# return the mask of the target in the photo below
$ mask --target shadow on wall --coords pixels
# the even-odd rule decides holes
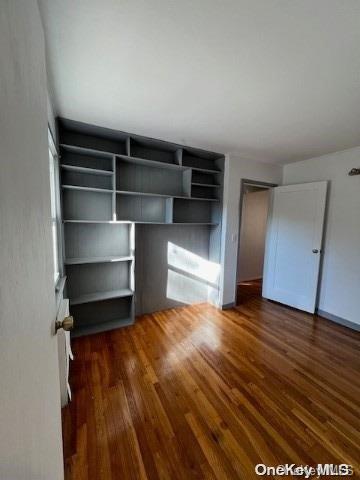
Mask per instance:
[[[219,264],[205,259],[169,241],[167,247],[167,261],[168,265],[167,280],[167,289],[166,294],[168,298],[184,304],[188,304],[204,302],[204,298],[213,298],[218,296],[219,288],[220,268]]]

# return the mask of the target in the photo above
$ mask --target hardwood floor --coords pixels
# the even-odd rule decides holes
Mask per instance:
[[[261,297],[262,287],[262,278],[257,280],[247,281],[242,282],[237,285],[237,305],[246,304],[250,299]]]
[[[259,463],[274,465],[289,463],[307,465],[348,463],[359,469],[360,447],[360,381],[360,334],[320,318],[252,297],[235,309],[221,312],[207,304],[171,310],[141,317],[134,326],[103,334],[73,340],[74,361],[71,368],[73,400],[63,413],[65,467],[67,480],[188,479],[257,479],[253,468]]]

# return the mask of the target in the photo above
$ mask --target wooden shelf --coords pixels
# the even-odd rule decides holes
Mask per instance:
[[[117,290],[100,292],[84,295],[71,299],[70,300],[70,305],[77,305],[81,304],[107,300],[111,299],[127,297],[133,296],[134,292],[129,289],[121,289]]]
[[[69,258],[65,259],[65,264],[70,265],[84,264],[95,263],[103,263],[122,262],[135,260],[133,256],[109,256],[107,257],[93,257],[73,258]]]
[[[62,185],[62,188],[67,190],[82,191],[90,192],[103,193],[112,194],[114,190],[108,189],[97,188],[91,187],[78,186],[70,185]]]
[[[108,331],[123,327],[129,326],[133,324],[134,320],[128,317],[121,319],[113,320],[93,325],[84,326],[78,327],[70,334],[74,338],[82,336],[94,334]]]
[[[68,171],[82,173],[94,175],[113,176],[114,172],[111,170],[103,170],[91,168],[72,165],[62,164],[61,167],[63,170],[67,170]]]

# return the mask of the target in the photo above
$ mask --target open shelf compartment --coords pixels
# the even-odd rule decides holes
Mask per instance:
[[[91,149],[76,147],[76,146],[60,144],[61,164],[63,168],[70,167],[81,169],[81,168],[94,170],[100,172],[98,173],[104,172],[105,175],[108,172],[112,173],[112,161],[113,155],[109,153],[95,151]]]
[[[132,266],[130,262],[111,262],[109,263],[101,263],[77,264],[67,265],[67,290],[70,300],[70,304],[74,304],[87,303],[104,297],[109,292],[118,292],[119,297],[123,293],[128,295],[133,292],[132,277]]]
[[[72,169],[62,168],[61,175],[61,181],[63,185],[79,186],[81,187],[96,188],[108,190],[112,191],[112,176],[106,175],[92,174],[93,170],[85,171],[77,171]],[[98,172],[98,170],[95,171]]]
[[[191,149],[184,149],[182,156],[182,165],[186,167],[190,167],[194,169],[203,170],[216,173],[217,172],[221,173],[221,169],[218,161],[220,157],[210,152],[198,151]]]
[[[102,191],[82,190],[83,187],[78,187],[78,189],[64,188],[63,185],[62,198],[63,218],[66,220],[79,220],[112,221],[112,195]]]
[[[130,139],[128,156],[150,160],[167,164],[180,165],[181,163],[181,150],[178,146],[158,140],[148,138],[132,137]]]
[[[220,192],[216,189],[205,186],[196,185],[192,184],[191,190],[191,194],[192,198],[206,199],[210,200],[219,200],[219,194]]]
[[[99,301],[91,303],[87,303],[71,306],[70,311],[75,319],[75,328],[72,334],[73,337],[82,336],[111,330],[130,325],[134,322],[134,316],[133,297],[122,297]]]
[[[171,223],[172,219],[172,205],[173,199],[164,197],[136,195],[137,194],[130,195],[118,193],[116,195],[116,216],[117,220],[122,220],[135,222],[158,223]]]
[[[95,262],[100,259],[123,258],[130,258],[134,255],[133,234],[133,225],[129,224],[111,224],[89,223],[65,223],[64,227],[65,247],[65,259],[66,263],[74,263],[78,259],[91,259]]]
[[[174,199],[173,212],[173,223],[189,223],[210,224],[214,222],[212,213],[213,211],[213,202],[207,202],[194,200],[180,199]]]
[[[60,119],[59,124],[59,132],[62,144],[67,145],[95,150],[102,152],[106,152],[116,154],[126,154],[127,150],[126,147],[128,134],[105,128],[101,128],[66,119]]]
[[[116,190],[120,191],[124,191],[174,196],[190,196],[191,173],[190,169],[184,170],[180,169],[165,169],[160,166],[155,167],[143,164],[132,163],[120,157],[116,158]]]

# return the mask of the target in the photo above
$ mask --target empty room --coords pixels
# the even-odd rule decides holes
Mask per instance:
[[[0,0],[0,480],[250,480],[260,478],[360,478],[360,0]]]

